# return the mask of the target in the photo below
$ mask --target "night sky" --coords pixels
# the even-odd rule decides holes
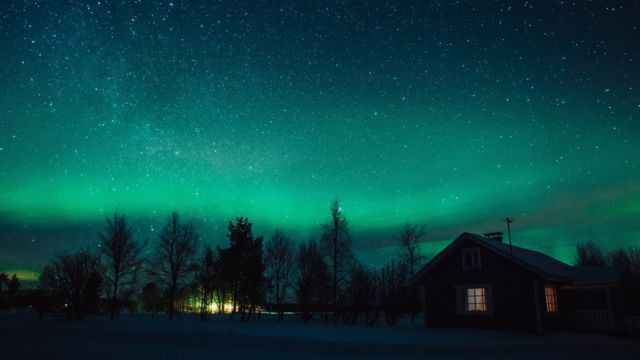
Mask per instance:
[[[397,234],[404,221],[428,225],[424,252],[431,255],[462,231],[481,232],[506,230],[502,217],[513,216],[513,242],[572,262],[576,243],[589,239],[606,248],[640,245],[640,2],[593,1],[350,1],[250,1],[245,3],[204,1],[0,1],[0,269],[28,278],[57,252],[95,245],[106,216],[119,209],[131,218],[138,238],[154,241],[172,209],[198,225],[203,243],[225,243],[226,222],[239,215],[250,217],[257,232],[270,236],[277,227],[299,242],[318,236],[332,198],[339,198],[350,224],[356,253],[363,262],[378,266],[394,253]]]

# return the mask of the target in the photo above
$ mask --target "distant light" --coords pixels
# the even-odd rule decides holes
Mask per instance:
[[[222,309],[223,313],[231,313],[233,310],[233,304],[230,302],[228,302],[223,305]],[[209,310],[213,313],[214,313],[219,310],[219,306],[217,302],[214,301],[209,304]]]

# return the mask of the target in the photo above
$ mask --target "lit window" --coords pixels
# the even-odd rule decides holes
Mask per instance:
[[[470,315],[474,314],[479,315],[493,315],[492,284],[488,283],[484,284],[456,285],[457,301],[457,309],[458,315]]]
[[[467,288],[465,294],[465,311],[470,312],[487,312],[487,292],[485,288]]]
[[[480,252],[480,248],[470,248],[462,250],[463,260],[463,270],[472,269],[481,269]]]
[[[546,311],[550,313],[554,313],[558,311],[557,298],[556,288],[554,287],[549,286],[545,286],[545,293]]]

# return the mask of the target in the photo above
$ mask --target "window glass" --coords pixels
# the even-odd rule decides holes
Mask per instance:
[[[545,293],[546,311],[550,313],[553,313],[557,312],[557,297],[556,288],[554,287],[549,286],[545,286]]]
[[[487,311],[487,298],[486,296],[487,292],[485,288],[467,288],[465,295],[465,310],[469,312],[483,312]]]
[[[462,256],[463,254],[463,269],[478,269],[481,267],[480,258],[480,250],[477,248],[472,248],[468,249],[463,249]]]

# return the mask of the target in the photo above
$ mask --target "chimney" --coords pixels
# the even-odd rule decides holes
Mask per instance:
[[[484,236],[488,238],[499,242],[502,243],[503,239],[503,233],[501,232],[491,232],[489,233],[485,233]]]

